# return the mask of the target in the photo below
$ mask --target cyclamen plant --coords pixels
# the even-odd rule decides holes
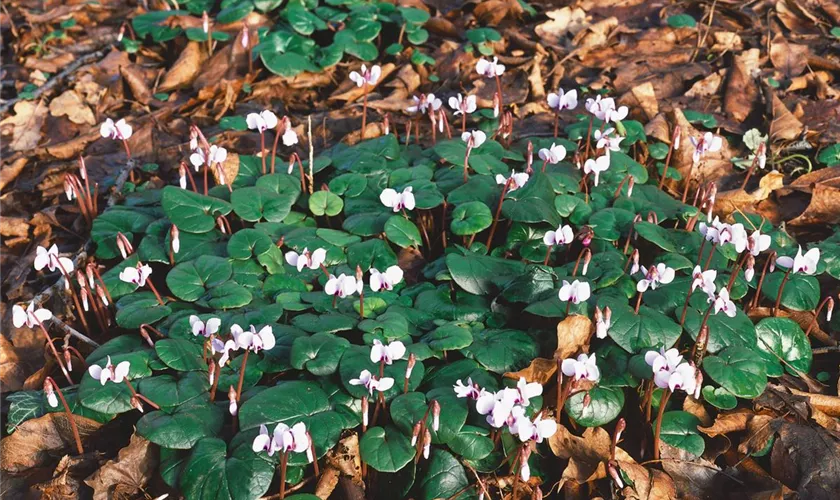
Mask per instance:
[[[605,427],[614,436],[646,429],[626,428],[625,414],[639,415],[656,438],[640,459],[658,458],[661,442],[698,456],[703,450],[673,435],[700,436],[679,411],[686,399],[711,411],[732,409],[760,395],[771,377],[806,375],[812,369],[808,338],[826,334],[834,302],[818,278],[840,274],[832,256],[840,250],[837,238],[805,248],[759,215],[721,212],[715,205],[716,187],[701,183],[685,203],[661,190],[642,125],[611,97],[559,90],[544,103],[556,122],[554,137],[527,137],[503,105],[500,63],[483,59],[475,67],[480,76],[495,80],[498,113],[477,112],[475,94],[421,94],[408,124],[428,115],[434,131],[460,116],[462,136],[451,138],[396,136],[396,125],[384,136],[314,152],[307,174],[290,120],[266,109],[245,119],[262,136],[259,155],[232,155],[192,126],[189,152],[172,169],[171,186],[126,194],[126,205],[111,207],[95,219],[95,194],[79,180],[69,182],[70,192],[91,216],[96,262],[68,262],[54,246],[36,249],[35,268],[61,272],[80,324],[103,345],[87,355],[85,372],[72,371],[82,357],[71,345],[59,351],[49,331],[51,315],[36,304],[14,306],[15,327],[41,328],[69,386],[78,383],[74,409],[105,422],[147,404],[153,407],[136,422],[136,433],[159,446],[164,480],[188,498],[208,498],[209,492],[236,491],[249,498],[311,489],[320,477],[319,461],[342,440],[346,449],[357,438],[364,485],[374,492],[388,476],[396,497],[449,498],[463,494],[537,497],[559,477],[547,442],[584,427]],[[661,180],[682,137],[695,143],[696,163],[722,146],[720,136],[673,128]],[[366,126],[368,93],[383,77],[378,65],[350,75],[363,95],[363,132]],[[276,150],[266,151],[264,133],[282,140],[300,171],[273,168]],[[55,383],[37,394],[53,409],[63,397]],[[609,461],[610,488],[624,485],[620,462]],[[670,165],[686,174],[684,193],[692,191],[691,165]],[[580,117],[571,116],[579,98],[586,103]],[[791,318],[808,313],[807,327]],[[235,161],[239,169],[223,170],[221,164]],[[444,471],[453,481],[436,481]],[[543,165],[533,167],[535,150]],[[220,184],[211,186],[211,168]]]

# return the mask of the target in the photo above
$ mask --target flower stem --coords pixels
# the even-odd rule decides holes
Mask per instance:
[[[769,254],[767,259],[763,267],[756,289],[755,295],[752,302],[750,306],[751,309],[757,307],[759,303],[760,299],[760,295],[763,285],[764,280],[771,262],[775,260],[776,256],[776,252],[774,251]]]
[[[165,304],[162,298],[156,288],[151,281],[152,280],[147,280],[147,283],[150,289],[153,293],[161,306],[165,305]]]
[[[558,136],[559,117],[559,113],[555,112],[554,121],[554,138],[557,138]]]
[[[511,176],[504,185],[499,201],[492,226],[491,227],[486,246],[489,254],[490,247],[498,224],[498,223],[502,208],[505,195],[507,192],[513,179],[512,174]]]
[[[664,389],[659,404],[658,415],[654,435],[653,448],[654,460],[659,460],[660,456],[659,444],[661,431],[662,419],[665,407],[671,395],[671,391],[668,389]]]
[[[641,304],[643,293],[644,292],[638,292],[637,298],[634,310],[634,314],[638,315]]]
[[[659,191],[663,189],[664,182],[667,177],[667,173],[669,168],[670,161],[672,154],[674,146],[675,141],[672,140],[669,146],[668,152],[666,157],[662,175],[659,182],[658,187]]]
[[[713,242],[711,247],[709,255],[704,265],[703,270],[704,271],[708,270],[709,267],[711,263],[711,261],[714,255],[716,245]]]
[[[689,299],[691,298],[694,288],[692,282],[692,286],[689,289],[684,303],[684,307],[681,314],[680,323],[681,328],[684,324],[689,303]]]
[[[280,138],[285,131],[285,125],[286,121],[284,120],[281,122],[284,130],[280,130],[280,128],[275,128],[275,137],[273,143],[271,154],[271,163],[270,167],[271,173],[275,173],[276,153],[278,146]]]
[[[136,391],[128,379],[129,378],[124,378],[124,382],[129,389],[132,396],[136,398],[141,399],[151,406],[154,410],[159,410],[160,408],[158,405],[148,398],[136,392]]]
[[[754,172],[755,168],[757,165],[758,159],[758,155],[756,154],[750,167],[747,172],[746,176],[741,186],[741,190],[745,190],[748,182]]]
[[[549,263],[550,256],[553,246],[551,245],[547,245],[547,249],[546,254],[544,261],[544,265],[547,266]]]
[[[59,387],[52,378],[48,376],[46,379],[47,383],[51,384],[54,390],[57,394],[62,404],[71,427],[77,449],[79,455],[83,455],[84,451],[76,422],[73,414],[70,409],[62,392]]]
[[[284,451],[281,455],[280,460],[280,466],[281,476],[280,481],[281,481],[279,494],[281,499],[285,498],[286,477],[287,469],[287,464],[288,452]]]
[[[777,295],[775,303],[772,314],[775,318],[777,316],[780,308],[780,304],[783,291],[786,284],[789,278],[792,268],[787,270],[780,285]]]
[[[48,332],[42,322],[36,316],[35,318],[38,322],[38,324],[47,341],[54,356],[66,379],[70,385],[74,384],[65,365],[62,360],[57,351],[52,341]]]
[[[265,175],[266,173],[266,161],[265,156],[266,152],[265,143],[265,133],[261,129],[260,134],[260,154],[261,160],[262,174]]]
[[[246,371],[246,367],[250,351],[251,350],[245,350],[240,367],[240,372],[238,381],[237,386],[236,395],[236,399],[237,407],[239,406],[244,380],[244,376]]]
[[[687,197],[693,176],[695,168],[697,165],[693,162],[690,168],[688,175],[685,180],[685,185],[681,200],[685,204]]]
[[[360,139],[364,141],[366,134],[366,123],[367,119],[366,116],[367,112],[368,92],[368,85],[365,79],[363,86],[363,113],[361,134]]]
[[[587,132],[586,141],[586,145],[584,153],[586,157],[588,157],[590,151],[591,137],[593,125],[593,119],[594,119],[592,115],[590,115],[589,119],[589,123]]]
[[[205,161],[203,174],[204,180],[203,193],[206,197],[208,194],[208,186],[209,180],[208,176],[209,166]]]

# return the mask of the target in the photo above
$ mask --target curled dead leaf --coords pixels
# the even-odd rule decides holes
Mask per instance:
[[[740,188],[733,190],[721,192],[716,197],[714,210],[716,214],[725,217],[737,211],[748,212],[754,212],[754,207],[759,203],[765,200],[776,190],[783,187],[784,183],[784,175],[777,171],[771,171],[762,177],[759,182],[759,187],[754,191],[749,193]]]
[[[121,67],[119,70],[121,75],[131,91],[135,100],[143,104],[146,104],[153,99],[152,93],[148,86],[142,71],[136,64],[129,64]]]
[[[592,322],[588,317],[574,314],[567,317],[557,325],[556,329],[557,335],[557,347],[554,353],[554,359],[565,359],[570,357],[579,352],[588,352],[588,343],[592,330]]]
[[[557,362],[555,359],[535,358],[528,367],[516,372],[509,372],[504,374],[505,377],[515,380],[519,380],[521,378],[525,378],[527,382],[531,383],[535,382],[544,385],[553,379],[557,369]]]
[[[9,148],[14,151],[23,151],[36,148],[42,137],[41,130],[45,121],[48,110],[47,106],[41,101],[36,102],[23,100],[16,103],[14,107],[15,114],[0,121],[0,132],[4,136],[11,135],[11,139],[7,143]]]
[[[803,213],[788,223],[797,226],[818,225],[823,225],[837,224],[840,220],[840,188],[831,186],[824,184],[818,184],[813,187],[812,196],[810,202]]]
[[[3,457],[2,464],[2,470],[12,473],[19,473],[45,464],[57,453],[64,453],[75,449],[73,434],[66,413],[49,413],[40,417],[28,420],[19,425],[14,433],[0,440],[0,451]],[[82,442],[83,442],[103,425],[91,419],[73,414]]]
[[[753,75],[758,71],[759,64],[760,50],[756,48],[745,51],[735,56],[726,83],[723,105],[723,110],[739,122],[744,121],[758,102],[760,94]]]
[[[92,126],[96,124],[94,114],[81,97],[75,90],[67,90],[50,102],[49,108],[51,116],[61,116],[66,115],[71,122],[78,124],[86,124]]]
[[[165,92],[179,88],[189,86],[198,75],[204,56],[199,42],[191,41],[187,45],[173,65],[164,76],[158,90]],[[216,73],[217,77],[221,75]]]
[[[125,498],[143,490],[154,474],[158,463],[158,455],[157,448],[148,441],[134,434],[131,438],[128,446],[120,450],[116,459],[109,461],[85,480],[86,484],[94,489],[93,500],[110,500],[114,498]]]

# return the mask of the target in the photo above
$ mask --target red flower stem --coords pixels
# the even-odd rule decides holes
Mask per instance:
[[[208,192],[208,181],[209,183],[208,175],[209,167],[205,161],[204,168],[204,188],[203,186],[204,195],[207,196]]]
[[[147,280],[147,282],[146,282],[150,289],[154,294],[156,298],[160,305],[165,305],[165,304],[162,298],[156,288],[151,281],[152,280]]]
[[[466,132],[466,118],[467,120],[466,112],[463,112],[462,115],[462,134]]]
[[[659,460],[660,456],[659,444],[661,431],[662,419],[665,407],[671,395],[671,391],[668,389],[664,389],[659,404],[658,415],[654,435],[653,448],[654,460]]]
[[[829,301],[833,301],[833,299],[830,295],[821,302],[815,311],[813,319],[809,323],[808,327],[805,332],[807,338],[815,325],[817,325],[817,319],[822,310],[826,305]]]
[[[238,381],[237,385],[236,396],[236,402],[238,407],[240,401],[246,368],[247,363],[250,351],[250,349],[246,349],[244,354],[242,360],[240,367],[240,372]]]
[[[590,114],[588,128],[586,136],[586,144],[584,154],[587,158],[589,156],[593,123],[594,117]]]
[[[54,356],[66,379],[70,385],[74,384],[65,365],[62,360],[57,351],[52,341],[48,332],[42,322],[36,316],[35,318],[38,322],[38,324],[47,341]]]
[[[689,300],[693,292],[694,287],[693,286],[693,282],[691,287],[689,288],[687,296],[684,303],[684,307],[682,313],[681,312],[680,324],[681,328],[684,324],[685,318],[686,318],[687,308],[689,304]]]
[[[88,324],[79,298],[73,286],[71,277],[63,265],[60,260],[56,259],[56,263],[65,279],[67,284],[76,308],[77,314],[87,335],[91,337],[91,332]]]
[[[159,406],[148,398],[136,392],[136,391],[131,384],[127,377],[123,379],[125,383],[129,389],[132,396],[136,398],[141,399],[151,406],[154,410],[159,410],[160,408]]]
[[[664,182],[667,177],[667,173],[668,171],[673,150],[675,141],[672,140],[669,146],[668,152],[666,157],[662,175],[658,185],[658,189],[662,190],[663,188]]]
[[[557,138],[558,136],[559,117],[559,113],[555,111],[554,122],[554,138]]]
[[[774,307],[772,313],[773,316],[776,317],[780,308],[780,304],[783,291],[791,273],[792,268],[787,270],[780,285],[777,295]]]
[[[465,155],[463,167],[463,175],[464,183],[468,182],[468,171],[469,167],[468,162],[472,147],[473,142],[472,138],[470,138],[467,145],[467,149]]]
[[[638,292],[637,299],[635,304],[634,313],[638,315],[641,304],[643,293],[644,292]]]
[[[126,139],[121,139],[124,146],[124,148],[126,152],[128,160],[131,160],[131,153],[129,148],[128,143]],[[131,170],[132,170],[133,173],[133,167]]]
[[[275,173],[276,152],[277,150],[280,138],[285,132],[285,120],[281,120],[283,127],[281,130],[279,127],[275,130],[275,137],[273,143],[271,154],[271,163],[270,170],[271,168],[271,173]]]
[[[743,191],[746,187],[749,180],[754,172],[758,159],[758,154],[755,154],[753,161],[751,165],[741,186],[741,188]]]
[[[281,473],[280,482],[281,480],[279,496],[281,500],[285,498],[287,460],[288,452],[284,451],[281,455],[280,460],[280,469]]]
[[[544,265],[546,265],[547,266],[549,262],[551,252],[553,247],[552,245],[548,245],[547,248],[546,255],[544,261]]]
[[[366,124],[367,120],[366,113],[367,115],[368,92],[367,81],[365,78],[363,85],[363,113],[361,134],[360,139],[364,141],[366,134]]]
[[[768,257],[764,265],[756,288],[756,292],[750,308],[755,308],[758,306],[760,299],[760,295],[765,277],[767,273],[771,261],[775,260],[776,253],[774,250]]]
[[[303,193],[307,192],[306,191],[306,177],[303,165],[300,156],[294,153],[294,159],[296,159],[299,168],[299,172],[301,180],[301,188]]]
[[[685,203],[686,201],[696,165],[693,161],[688,174],[685,180],[685,185],[681,200],[682,203]]]
[[[713,242],[710,251],[710,253],[703,267],[703,271],[709,270],[708,269],[715,252],[715,246],[716,246]]]
[[[196,184],[193,176],[190,170],[192,168],[191,166],[187,166],[185,162],[182,162],[183,166],[184,164],[184,169],[190,182],[193,191],[197,193],[198,193],[197,185]]]
[[[59,387],[52,378],[48,376],[46,379],[47,383],[51,384],[54,390],[57,394],[64,408],[65,413],[70,424],[77,450],[79,455],[83,455],[84,451],[76,422],[73,414],[70,409],[62,392]]]
[[[702,259],[702,254],[707,241],[709,241],[704,237],[703,236],[699,250],[697,260],[697,265],[699,266]]]
[[[363,289],[360,293],[359,308],[360,314],[360,318],[364,319],[364,291]]]
[[[504,198],[510,186],[514,176],[511,175],[503,186],[503,189],[499,201],[492,226],[488,237],[486,245],[489,253],[490,248],[498,223],[499,219],[502,209]]]
[[[214,378],[211,389],[210,394],[210,398],[211,402],[215,401],[216,392],[220,378],[221,373],[221,368],[218,368],[215,372]],[[211,363],[217,362],[211,358]]]
[[[746,260],[743,256],[750,255],[746,251],[741,258],[737,259],[726,288],[728,292],[730,292],[741,269],[743,265]]]
[[[261,159],[262,175],[266,175],[266,161],[265,156],[266,152],[265,143],[265,136],[264,131],[260,130],[260,155]]]
[[[652,402],[652,398],[654,386],[654,382],[652,379],[646,382],[646,386],[645,393],[643,398],[643,402],[645,407],[645,422],[651,422]]]

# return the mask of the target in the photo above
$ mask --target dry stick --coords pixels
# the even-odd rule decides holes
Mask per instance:
[[[562,407],[559,405],[562,399],[563,389],[563,377],[561,365],[563,361],[560,359],[556,359],[557,369],[556,397],[557,403],[555,418],[556,423],[559,425],[561,420],[562,414]]]
[[[72,431],[77,449],[79,455],[83,455],[84,451],[76,422],[73,414],[70,409],[62,392],[59,387],[51,377],[47,376],[46,379],[46,383],[50,384],[55,392],[56,392],[63,406]]]
[[[80,340],[90,345],[95,348],[101,347],[98,343],[71,327],[56,317],[53,317],[52,320],[53,324],[54,324],[67,334]]]
[[[643,400],[645,408],[645,421],[650,423],[651,419],[652,403],[652,399],[654,384],[654,382],[651,378],[646,384],[645,394]]]
[[[497,227],[503,204],[504,198],[510,186],[514,176],[511,175],[503,186],[503,188],[491,228],[490,233],[488,237],[486,246],[489,252],[490,247]]]
[[[655,460],[659,460],[660,454],[659,445],[662,421],[665,407],[671,395],[671,391],[669,389],[665,389],[660,400],[657,421],[654,434],[653,449]]]
[[[782,294],[785,286],[788,280],[792,270],[792,268],[787,270],[780,285],[777,295],[774,307],[772,311],[772,316],[776,317],[780,308],[780,303]]]

